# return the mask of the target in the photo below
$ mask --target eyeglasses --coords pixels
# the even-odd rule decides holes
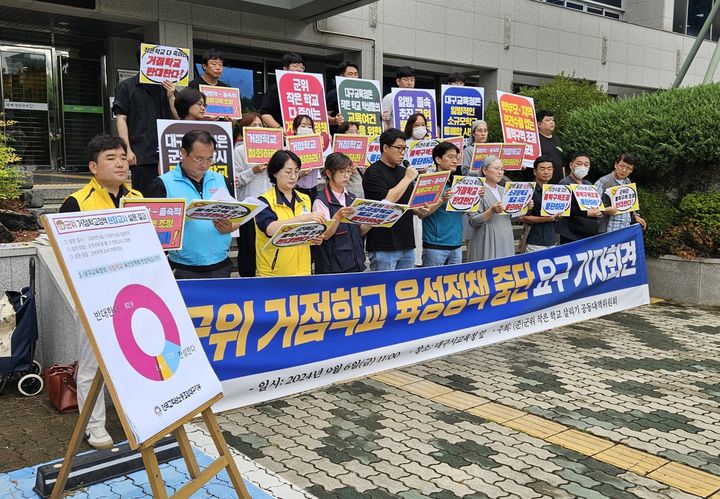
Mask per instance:
[[[405,146],[398,146],[390,145],[392,146],[387,146],[394,149],[395,149],[400,153],[404,153],[406,152],[408,148]]]
[[[288,170],[282,169],[284,170],[280,170],[279,173],[283,173],[285,175],[290,176],[288,177],[299,176],[300,174],[300,170],[298,169]]]
[[[352,176],[353,172],[353,170],[354,169],[351,168],[342,170],[336,172],[337,175],[341,175],[349,177]]]
[[[445,158],[452,161],[456,161],[460,159],[460,156],[458,155],[446,155]]]
[[[196,163],[201,164],[211,164],[213,161],[213,157],[205,158],[201,157],[191,156],[191,157]]]
[[[630,171],[631,173],[634,169],[634,166],[625,164],[623,163],[619,163],[617,166],[621,169],[625,171]]]
[[[491,170],[499,172],[504,172],[505,170],[505,168],[503,167],[487,167],[488,170]]]
[[[207,105],[205,102],[201,101],[197,102],[194,104],[197,105],[206,109]]]

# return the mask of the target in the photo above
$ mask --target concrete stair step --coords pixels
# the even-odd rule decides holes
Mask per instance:
[[[36,184],[33,188],[33,190],[42,192],[45,201],[45,205],[60,204],[71,194],[84,186],[83,182],[78,184]]]

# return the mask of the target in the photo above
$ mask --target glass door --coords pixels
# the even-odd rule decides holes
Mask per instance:
[[[53,51],[49,48],[36,48],[0,45],[0,69],[2,76],[0,87],[0,108],[7,119],[15,121],[14,125],[7,130],[17,154],[21,157],[21,164],[33,170],[56,169],[61,163],[61,137],[58,125],[58,112],[56,84],[53,74]]]

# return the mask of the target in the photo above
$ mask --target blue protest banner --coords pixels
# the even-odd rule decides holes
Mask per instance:
[[[223,384],[225,396],[216,409],[223,410],[284,396],[342,380],[381,371],[609,314],[650,302],[641,229],[635,226],[538,252],[499,259],[451,266],[368,273],[295,277],[179,281],[180,288],[208,358]]]
[[[480,87],[476,87],[443,85],[441,92],[441,136],[446,137],[459,136],[470,137],[472,123],[476,120],[484,119],[484,88]]]

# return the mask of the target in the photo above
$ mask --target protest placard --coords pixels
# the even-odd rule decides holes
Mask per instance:
[[[482,198],[483,186],[483,179],[479,177],[467,176],[454,176],[451,188],[454,193],[449,199],[445,211],[472,212],[477,212]]]
[[[409,206],[394,203],[356,198],[351,206],[355,211],[353,214],[343,219],[342,222],[359,224],[363,224],[375,227],[381,227],[385,228],[392,227],[397,220],[403,215]]]
[[[451,137],[445,137],[439,140],[442,142],[449,142],[455,145],[459,150],[459,158],[461,162],[465,144],[465,138],[461,136],[453,136]]]
[[[569,188],[572,190],[576,200],[581,210],[585,211],[593,209],[599,209],[600,211],[604,211],[604,207],[600,195],[594,187],[593,185],[585,184],[569,184]]]
[[[482,169],[482,164],[485,158],[489,156],[495,156],[499,158],[503,144],[501,143],[475,143],[473,157],[470,170],[480,172]]]
[[[407,141],[407,149],[405,153],[405,159],[409,162],[411,166],[419,170],[424,170],[434,165],[432,152],[438,141],[434,139],[427,139],[425,140],[411,140]]]
[[[639,199],[636,183],[630,183],[628,184],[609,187],[605,192],[610,199],[612,207],[616,208],[619,213],[624,213],[628,212],[639,211]]]
[[[258,127],[243,127],[243,142],[245,146],[246,159],[249,164],[266,164],[275,153],[283,148],[283,131],[279,129],[274,129]]]
[[[190,131],[199,130],[206,131],[215,138],[217,144],[210,169],[221,174],[229,180],[231,185],[234,185],[233,155],[233,142],[232,123],[225,121],[200,121],[178,120],[157,120],[157,128],[160,157],[159,171],[161,175],[175,168],[181,161],[180,151],[182,143],[182,137]]]
[[[322,136],[323,151],[329,152],[331,144],[323,78],[321,74],[276,70],[276,77],[284,129],[287,135],[293,133],[292,124],[295,117],[301,114],[310,116],[313,120],[316,132]]]
[[[502,145],[499,158],[501,160],[506,171],[514,171],[521,170],[523,165],[523,160],[526,150],[524,144],[514,144],[506,143]]]
[[[526,168],[532,168],[535,159],[541,154],[534,102],[532,98],[499,91],[497,91],[499,110],[504,142],[509,143],[524,143],[526,149],[523,162]]]
[[[358,124],[358,131],[360,135],[379,136],[382,132],[381,87],[379,81],[356,78],[347,78],[336,76],[336,83],[339,114],[348,122],[354,122]]]
[[[205,220],[228,220],[233,223],[237,223],[244,224],[256,215],[261,205],[243,202],[220,200],[212,200],[196,199],[189,203],[185,212],[185,216],[190,219]]]
[[[324,166],[323,153],[323,144],[321,134],[312,134],[310,135],[305,135],[287,136],[287,142],[288,150],[295,153],[301,159],[301,168],[304,170],[309,169],[320,168]]]
[[[436,203],[440,199],[451,172],[449,171],[443,171],[441,172],[436,172],[420,174],[416,179],[414,188],[409,203],[409,208],[414,208],[422,206],[426,204],[431,205]]]
[[[572,190],[566,185],[559,185],[543,184],[543,191],[540,216],[554,216],[560,214],[565,217],[570,215],[572,196]]]
[[[73,297],[78,312],[127,436],[133,448],[162,432],[208,402],[221,396],[221,386],[209,363],[152,224],[148,210],[144,207],[45,215],[44,224]]]
[[[177,86],[187,86],[189,81],[189,65],[190,50],[186,48],[181,48],[166,46],[147,44],[143,43],[141,46],[140,69],[140,83],[161,85],[166,80],[176,83]]]
[[[163,249],[164,250],[178,250],[182,249],[186,200],[182,198],[132,198],[122,197],[120,204],[120,208],[146,207],[150,213],[151,220]]]
[[[501,203],[504,212],[509,214],[514,217],[524,215],[528,209],[528,204],[531,200],[535,186],[535,182],[507,182],[505,188]]]
[[[367,157],[366,162],[367,166],[371,165],[380,159],[381,155],[379,140],[379,136],[372,139],[369,144],[367,152]]]
[[[436,128],[438,123],[436,115],[435,90],[407,88],[391,88],[393,99],[393,126],[403,131],[410,116],[417,113],[421,113],[425,116],[427,129],[431,137],[437,137]]]
[[[352,161],[354,166],[359,166],[364,167],[366,164],[367,152],[371,137],[364,135],[356,135],[336,134],[334,137],[333,152],[342,153],[349,157]]]
[[[295,246],[310,245],[313,239],[321,236],[327,229],[331,222],[322,223],[316,222],[302,222],[298,223],[290,223],[282,225],[273,236],[266,244],[263,249],[273,246],[279,248]]]
[[[441,90],[441,136],[445,137],[454,136],[461,136],[465,138],[469,138],[471,134],[471,126],[474,121],[484,119],[484,88],[480,87],[442,85]]]
[[[241,106],[241,97],[239,89],[235,88],[207,85],[200,85],[199,88],[206,98],[206,110],[205,115],[208,117],[222,117],[236,119],[240,119],[242,115]]]

